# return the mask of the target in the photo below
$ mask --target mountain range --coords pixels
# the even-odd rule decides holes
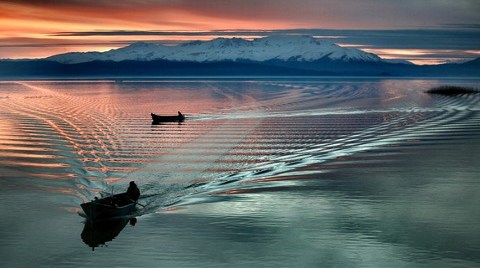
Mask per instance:
[[[227,75],[348,75],[371,76],[480,76],[480,58],[461,64],[448,64],[419,66],[403,60],[393,60],[383,59],[377,55],[354,48],[343,47],[329,41],[308,36],[285,35],[281,36],[272,36],[250,40],[238,38],[219,38],[208,41],[195,41],[173,46],[168,46],[152,43],[138,42],[124,47],[103,52],[76,52],[61,54],[37,60],[0,60],[0,77],[66,77],[84,76],[103,77],[138,76]]]
[[[122,61],[126,60],[147,61],[156,60],[206,62],[233,61],[247,61],[262,62],[271,60],[292,61],[313,61],[323,59],[346,61],[364,61],[379,62],[383,60],[377,55],[353,48],[345,48],[328,41],[306,36],[272,36],[263,38],[255,39],[251,41],[239,38],[219,38],[209,41],[196,41],[174,46],[168,46],[157,44],[140,42],[134,43],[126,47],[105,52],[70,53],[55,55],[46,59],[67,64],[71,64],[95,61]]]

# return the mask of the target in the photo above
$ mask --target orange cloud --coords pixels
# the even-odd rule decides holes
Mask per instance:
[[[102,51],[121,46],[117,43],[132,41],[130,36],[92,36],[88,37],[66,36],[58,37],[54,33],[69,31],[69,32],[121,30],[136,30],[140,29],[144,31],[152,30],[161,31],[204,31],[220,29],[279,29],[289,26],[281,21],[263,21],[260,17],[253,20],[244,20],[237,18],[228,18],[205,12],[198,12],[190,8],[184,8],[170,4],[160,5],[146,1],[142,4],[128,5],[111,5],[112,2],[99,0],[98,5],[75,2],[71,3],[67,2],[47,1],[42,5],[35,1],[28,3],[22,3],[22,1],[7,3],[0,3],[0,46],[3,46],[0,58],[46,57],[57,53],[73,51]],[[167,37],[136,36],[135,41],[152,40],[164,41]],[[188,37],[170,36],[169,39],[188,41]],[[31,44],[30,48],[23,47],[27,41]],[[209,38],[204,35],[201,39],[207,40]],[[75,41],[82,45],[75,46]],[[59,47],[53,46],[56,41]],[[211,36],[211,39],[218,36]]]
[[[11,0],[7,2],[0,2],[0,58],[43,57],[62,52],[77,51],[102,51],[118,47],[133,41],[159,41],[171,43],[193,39],[211,39],[222,35],[183,36],[139,35],[105,35],[61,36],[55,34],[61,32],[130,31],[184,31],[239,30],[263,30],[313,28],[348,29],[391,29],[418,27],[424,25],[443,25],[447,23],[474,24],[478,21],[478,3],[472,0],[467,0],[464,6],[443,1],[427,1],[428,5],[415,0],[391,1],[363,0],[324,1],[312,0],[231,0],[227,1],[217,0],[188,1],[168,0],[157,1],[153,0],[132,1],[126,0],[73,0],[69,1],[47,0]],[[389,51],[377,47],[370,51],[387,58],[398,58],[406,56],[410,59],[418,60],[422,57],[426,58],[430,55],[409,55],[409,53],[421,53],[415,50]],[[363,44],[351,43],[346,45],[359,47]],[[469,55],[478,55],[470,52]]]

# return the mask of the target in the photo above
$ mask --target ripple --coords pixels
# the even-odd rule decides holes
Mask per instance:
[[[0,92],[8,92],[8,99],[0,100],[0,164],[26,172],[34,181],[62,180],[70,183],[64,191],[75,193],[84,201],[103,191],[109,191],[113,185],[119,192],[129,180],[136,180],[149,199],[152,211],[191,200],[208,200],[208,195],[238,193],[247,188],[249,192],[268,183],[294,181],[302,177],[308,181],[318,175],[347,169],[352,166],[378,165],[378,159],[361,160],[347,164],[341,160],[370,151],[382,152],[382,158],[399,153],[395,148],[409,146],[421,147],[443,142],[458,142],[473,137],[478,137],[480,122],[479,96],[463,96],[456,98],[423,94],[423,87],[437,81],[379,81],[363,82],[267,81],[226,83],[222,82],[203,82],[185,83],[175,82],[115,83],[107,81],[89,82],[52,82],[38,81],[0,84]],[[169,114],[184,110],[189,116],[183,124],[172,123],[151,126],[149,112]]]

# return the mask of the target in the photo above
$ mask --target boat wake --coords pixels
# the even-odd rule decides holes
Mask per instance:
[[[434,143],[455,142],[477,136],[480,131],[480,100],[478,94],[453,97],[428,95],[422,92],[440,82],[433,80],[380,80],[376,81],[317,81],[193,82],[117,83],[110,81],[5,82],[0,84],[0,146],[2,171],[6,176],[2,179],[19,188],[32,188],[71,197],[61,204],[79,213],[78,205],[104,193],[117,193],[125,191],[130,180],[136,181],[142,192],[139,214],[170,210],[190,204],[223,200],[246,190],[259,189],[286,182],[299,174],[325,176],[335,171],[335,162],[346,157],[375,150],[393,154],[398,146],[423,146]],[[179,109],[189,114],[184,122],[169,122],[156,125],[151,124],[150,112],[154,111],[164,114],[175,114]],[[161,101],[153,96],[165,96]]]

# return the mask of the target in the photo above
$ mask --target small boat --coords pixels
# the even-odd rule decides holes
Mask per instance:
[[[151,114],[152,119],[154,123],[167,122],[182,122],[185,120],[185,116],[180,112],[178,112],[178,115],[174,116],[162,116],[152,113]]]
[[[100,199],[96,198],[90,202],[84,203],[80,205],[89,220],[93,221],[106,220],[110,219],[119,218],[131,215],[136,209],[136,201],[132,200],[129,195],[125,191],[125,193],[116,194]]]

